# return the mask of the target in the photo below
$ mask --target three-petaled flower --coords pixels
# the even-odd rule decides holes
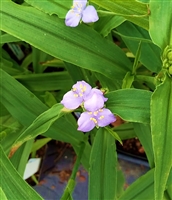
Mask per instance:
[[[109,109],[103,108],[93,112],[83,112],[78,120],[78,130],[85,132],[87,132],[93,129],[95,126],[100,127],[104,127],[115,121],[116,121],[116,119],[114,115],[113,115]]]
[[[63,100],[61,102],[65,107],[72,110],[77,108],[82,105],[83,108],[84,106],[84,111],[80,116],[78,120],[78,130],[85,132],[87,132],[91,130],[96,126],[97,127],[103,127],[117,120],[116,119],[115,117],[109,109],[105,108],[104,109],[104,104],[108,99],[104,97],[103,92],[98,89],[94,88],[92,88],[89,84],[84,81],[78,81],[77,83],[73,85],[72,90],[68,92],[63,96]]]
[[[66,27],[67,26],[74,27],[78,26],[78,25],[81,20],[85,23],[87,23],[96,22],[99,18],[96,10],[93,6],[89,5],[87,7],[87,0],[73,0],[73,5],[71,9],[70,9],[66,15],[65,20]]]

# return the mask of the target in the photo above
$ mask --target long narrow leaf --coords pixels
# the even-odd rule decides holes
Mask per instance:
[[[172,148],[171,150],[172,142],[172,109],[171,105],[172,101],[172,80],[167,74],[165,81],[157,87],[152,96],[151,101],[151,124],[152,138],[153,148],[155,159],[155,175],[154,173],[155,179],[155,200],[159,200],[162,199],[167,181],[169,176],[172,165]]]
[[[7,198],[9,200],[19,199],[26,200],[31,199],[38,200],[42,200],[42,198],[25,182],[15,169],[3,151],[3,150],[0,145],[0,170],[0,178],[1,176],[0,187],[1,187],[3,192]],[[4,197],[2,196],[1,196],[2,198]]]
[[[60,19],[56,16],[50,16],[34,8],[25,6],[18,5],[10,1],[2,1],[0,10],[1,20],[1,28],[2,30],[27,42],[37,48],[51,55],[60,59],[84,68],[103,74],[108,77],[112,79],[122,79],[127,71],[132,69],[131,63],[122,50],[113,43],[103,38],[95,31],[87,26],[83,24],[76,28],[66,27],[63,19]]]
[[[94,142],[91,154],[90,161],[90,170],[89,191],[89,199],[103,199],[116,199],[115,197],[117,196],[116,192],[117,186],[117,159],[115,141],[112,135],[107,132],[106,129],[99,129],[94,140]]]

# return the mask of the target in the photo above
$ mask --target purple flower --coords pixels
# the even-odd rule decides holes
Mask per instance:
[[[74,86],[73,84],[72,90],[68,92],[64,95],[62,100],[61,102],[64,106],[65,107],[72,110],[72,109],[76,109],[77,108],[82,104],[86,97],[90,94],[91,90],[92,89],[90,85],[84,81],[78,81]]]
[[[93,88],[90,93],[86,98],[84,104],[84,108],[88,111],[95,111],[100,109],[104,107],[104,102],[108,100],[108,98],[106,98],[103,96],[103,92],[98,89]]]
[[[78,26],[78,25],[81,20],[81,18],[84,23],[89,23],[97,21],[99,18],[97,14],[97,13],[96,9],[92,6],[86,6],[87,2],[87,0],[73,0],[73,5],[71,9],[70,9],[66,15],[65,20],[65,21],[66,26],[74,27]]]
[[[93,112],[83,112],[78,120],[78,126],[79,126],[77,130],[83,131],[84,132],[88,132],[94,128],[95,126],[99,127],[103,127],[108,125],[113,122],[117,120],[116,119],[112,112],[108,109],[104,108]]]

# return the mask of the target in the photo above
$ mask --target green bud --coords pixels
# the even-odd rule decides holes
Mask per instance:
[[[172,75],[172,66],[170,66],[169,69],[169,74]]]
[[[172,51],[170,51],[167,56],[169,61],[172,61]]]

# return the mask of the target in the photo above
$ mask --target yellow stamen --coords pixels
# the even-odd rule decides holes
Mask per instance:
[[[98,113],[98,111],[95,111],[94,113],[95,117]]]
[[[78,88],[73,88],[72,91],[76,91],[77,89]]]
[[[74,97],[78,97],[79,95],[78,94],[74,94]]]
[[[90,118],[90,120],[91,120],[96,124],[97,124],[97,120],[94,118]]]
[[[99,117],[100,120],[104,119],[104,116],[103,115]]]

